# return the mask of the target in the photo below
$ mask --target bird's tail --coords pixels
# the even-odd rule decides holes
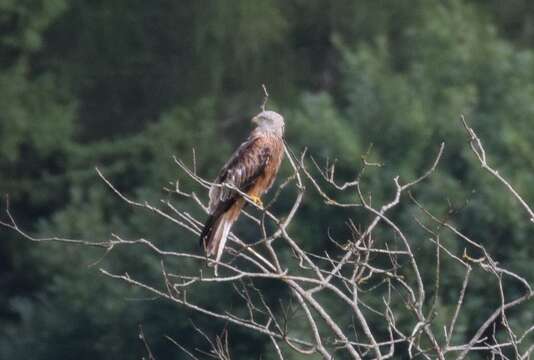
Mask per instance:
[[[217,251],[221,242],[225,242],[225,238],[227,237],[229,230],[233,222],[230,221],[229,216],[229,212],[225,212],[221,213],[216,213],[209,216],[205,224],[202,232],[200,237],[201,245],[205,251],[207,256],[213,256]],[[225,233],[225,228],[227,230]]]
[[[218,263],[221,257],[231,228],[238,216],[240,211],[240,206],[234,206],[226,211],[216,212],[208,217],[200,237],[201,245],[208,256],[216,255],[215,259]]]

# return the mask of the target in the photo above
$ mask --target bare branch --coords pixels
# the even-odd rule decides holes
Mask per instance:
[[[506,179],[499,174],[499,172],[488,165],[485,150],[480,139],[472,128],[468,126],[464,116],[461,114],[461,120],[467,133],[470,138],[469,142],[472,150],[478,159],[481,164],[482,168],[484,169],[496,178],[503,184],[505,185],[508,190],[519,202],[528,214],[529,214],[531,222],[534,222],[534,212],[530,206],[526,202],[518,193]]]
[[[503,358],[512,354],[519,359],[528,359],[534,350],[528,343],[534,332],[534,325],[520,333],[513,321],[514,311],[534,297],[533,289],[527,278],[506,268],[506,264],[499,264],[482,244],[455,224],[450,212],[438,215],[410,192],[434,174],[445,150],[442,142],[436,155],[421,176],[404,183],[397,177],[393,178],[394,193],[389,200],[379,203],[363,188],[362,175],[369,166],[380,168],[381,164],[368,161],[370,149],[362,158],[361,168],[350,179],[340,179],[335,159],[321,166],[304,151],[297,157],[286,143],[284,149],[292,173],[279,185],[267,207],[258,206],[246,193],[228,184],[213,184],[198,173],[196,152],[193,148],[191,166],[173,157],[181,173],[192,182],[192,189],[187,189],[177,180],[167,184],[163,191],[197,207],[200,212],[207,212],[206,193],[211,186],[227,187],[243,197],[250,206],[243,217],[245,222],[256,229],[255,238],[245,240],[231,232],[221,261],[209,259],[191,250],[190,241],[196,241],[203,224],[202,219],[187,211],[172,197],[154,204],[128,197],[96,168],[97,175],[111,191],[134,211],[140,210],[166,220],[184,233],[173,252],[165,249],[154,239],[126,239],[115,233],[100,242],[57,237],[37,238],[19,228],[6,200],[6,220],[0,221],[0,225],[10,229],[26,239],[37,242],[53,242],[102,248],[103,254],[92,265],[99,264],[103,258],[126,246],[140,246],[161,260],[160,282],[144,282],[125,273],[113,273],[101,268],[102,274],[175,304],[178,310],[205,316],[224,324],[222,332],[214,337],[194,324],[190,325],[205,339],[209,350],[189,350],[170,337],[166,337],[191,359],[206,358],[230,359],[231,325],[265,336],[278,359],[284,359],[285,352],[297,352],[303,356],[331,359],[340,357],[383,360],[404,357],[443,360],[451,355],[461,360],[479,350]],[[334,226],[324,236],[324,243],[319,245],[298,236],[291,225],[301,215],[300,221],[307,223],[301,211],[306,193],[305,181],[322,201],[322,210],[336,210],[336,221],[347,226],[343,234]],[[467,324],[463,316],[470,297],[478,295],[470,292],[473,270],[478,270],[496,290],[500,303],[481,324]],[[486,153],[479,138],[461,117],[470,139],[470,147],[484,168],[505,185],[504,189],[519,202],[533,219],[534,213],[509,183],[487,164]],[[201,304],[197,295],[197,288],[216,285],[235,292],[236,306],[219,302],[218,307]],[[266,279],[288,289],[278,306],[273,306],[272,300],[259,284]],[[399,221],[394,209],[402,207],[407,192],[418,214],[410,217],[407,223]],[[445,278],[458,289],[449,303],[450,313],[444,313],[441,306]],[[169,259],[185,260],[199,267],[180,267],[167,271],[165,265]],[[139,333],[149,360],[156,360],[140,325]],[[290,202],[281,215],[275,205],[282,193]],[[510,300],[509,286],[525,292]],[[459,344],[454,343],[466,335],[465,326],[471,331],[469,340]],[[446,266],[454,266],[456,277],[447,277]],[[261,109],[265,110],[269,95],[263,85],[265,96]],[[214,268],[219,267],[220,273],[201,267],[206,263]],[[430,247],[434,261],[425,260]],[[409,231],[406,227],[414,225],[418,231]],[[451,238],[464,245],[451,244]]]

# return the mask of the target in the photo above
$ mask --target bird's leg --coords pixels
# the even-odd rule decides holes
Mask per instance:
[[[251,200],[258,206],[263,208],[263,203],[260,197],[259,196],[251,195],[250,196]]]

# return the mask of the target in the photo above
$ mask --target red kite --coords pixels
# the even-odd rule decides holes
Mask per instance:
[[[200,242],[209,257],[216,254],[216,261],[220,260],[232,225],[237,219],[246,201],[238,192],[229,187],[234,187],[245,193],[258,205],[262,205],[260,198],[272,186],[284,155],[283,135],[284,131],[284,118],[279,114],[272,111],[263,111],[254,117],[251,121],[257,125],[245,142],[241,144],[221,170],[209,191],[209,216],[200,235]]]

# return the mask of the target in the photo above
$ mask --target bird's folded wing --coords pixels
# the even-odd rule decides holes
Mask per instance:
[[[253,185],[255,180],[261,175],[272,156],[272,144],[262,137],[251,137],[236,150],[230,159],[221,170],[209,192],[209,211],[211,215],[221,205],[228,205],[234,202],[238,194],[230,188],[221,184],[227,184],[245,192]]]

